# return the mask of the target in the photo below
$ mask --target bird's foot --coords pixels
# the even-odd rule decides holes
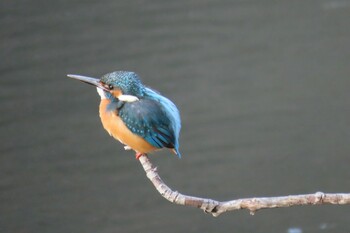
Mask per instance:
[[[124,145],[124,149],[127,150],[131,150],[132,148],[131,147],[126,145],[125,147]]]
[[[137,152],[135,156],[138,161],[141,156],[145,156],[148,155],[143,153]]]

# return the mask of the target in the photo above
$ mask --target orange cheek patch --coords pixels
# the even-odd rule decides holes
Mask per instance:
[[[122,91],[119,89],[115,89],[111,91],[111,94],[116,98],[118,98],[121,94],[122,96]]]

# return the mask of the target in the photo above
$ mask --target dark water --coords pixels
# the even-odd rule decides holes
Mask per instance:
[[[0,121],[1,144],[0,169],[0,232],[260,232],[350,232],[350,206],[330,206],[302,207],[260,211],[253,217],[245,211],[229,213],[215,219],[196,209],[176,206],[162,199],[146,178],[142,169],[131,152],[127,152],[102,129],[97,113],[98,97],[95,89],[64,77],[68,72],[96,76],[116,70],[132,70],[138,72],[146,84],[157,89],[172,99],[180,108],[183,121],[181,144],[183,159],[179,160],[163,151],[151,157],[162,176],[171,187],[184,193],[224,200],[243,197],[281,195],[316,192],[349,192],[350,182],[349,164],[350,160],[350,2],[345,0],[297,1],[111,1],[3,1],[0,5],[1,44],[0,81],[1,112]]]

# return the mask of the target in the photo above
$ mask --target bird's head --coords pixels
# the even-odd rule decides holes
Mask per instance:
[[[101,98],[115,98],[121,101],[129,102],[133,102],[138,100],[143,97],[145,88],[141,82],[137,74],[133,72],[125,71],[114,71],[116,72],[109,73],[104,75],[99,79],[87,77],[79,75],[68,74],[67,76],[95,86],[97,87],[97,90]]]

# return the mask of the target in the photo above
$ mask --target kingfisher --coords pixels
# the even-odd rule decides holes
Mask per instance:
[[[101,99],[99,107],[99,114],[103,127],[110,135],[123,144],[125,150],[134,150],[136,153],[136,159],[151,152],[164,148],[168,148],[176,155],[181,158],[179,150],[179,137],[181,126],[181,120],[179,111],[173,102],[156,91],[144,85],[136,73],[129,71],[115,71],[104,75],[100,78],[95,78],[73,74],[67,74],[68,77],[79,80],[88,84],[95,86]]]

